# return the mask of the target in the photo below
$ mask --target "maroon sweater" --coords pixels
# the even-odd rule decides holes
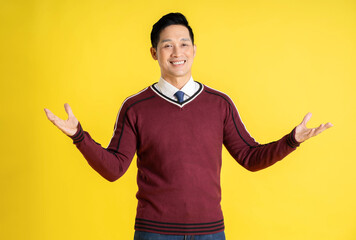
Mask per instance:
[[[216,233],[224,230],[223,216],[220,204],[221,198],[220,178],[222,145],[224,144],[226,148],[239,164],[251,171],[256,171],[270,166],[295,150],[299,144],[294,137],[294,131],[277,141],[261,145],[252,138],[241,121],[237,110],[233,103],[227,95],[200,84],[200,89],[196,94],[181,104],[164,96],[153,85],[135,95],[126,99],[121,108],[117,117],[114,134],[108,147],[103,148],[91,138],[87,132],[83,131],[80,124],[77,132],[72,138],[77,147],[92,167],[105,178],[110,181],[114,181],[121,177],[128,168],[136,151],[138,172],[137,177],[138,190],[137,195],[138,202],[135,229],[138,230],[164,234],[191,235]]]

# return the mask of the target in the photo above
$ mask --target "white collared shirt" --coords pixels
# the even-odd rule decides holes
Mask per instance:
[[[169,98],[173,100],[177,100],[176,96],[174,96],[175,93],[180,90],[180,91],[184,92],[184,96],[183,100],[186,100],[192,96],[198,91],[200,86],[198,83],[194,81],[192,77],[189,80],[183,87],[182,89],[179,89],[174,86],[165,80],[164,80],[161,76],[159,82],[155,84],[156,89],[158,90],[164,95]]]

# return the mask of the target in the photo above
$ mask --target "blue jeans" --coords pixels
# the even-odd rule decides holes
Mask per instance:
[[[140,231],[135,231],[134,240],[225,240],[225,236],[224,231],[217,233],[213,234],[199,235],[169,235],[153,233],[146,232]]]

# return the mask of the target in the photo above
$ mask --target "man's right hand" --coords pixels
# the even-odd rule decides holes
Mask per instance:
[[[48,119],[64,133],[69,136],[73,136],[77,131],[78,125],[78,121],[76,117],[74,115],[68,103],[65,103],[64,105],[65,111],[66,111],[68,115],[68,119],[67,120],[63,120],[58,117],[52,113],[49,109],[45,108],[44,110],[46,114]]]

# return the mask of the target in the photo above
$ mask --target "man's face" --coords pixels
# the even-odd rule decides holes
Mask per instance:
[[[153,58],[158,61],[161,71],[162,77],[166,80],[185,77],[190,78],[191,74],[191,69],[196,50],[196,46],[192,44],[188,29],[182,25],[170,25],[162,30],[160,34],[160,38],[156,49],[151,47],[151,53]]]

